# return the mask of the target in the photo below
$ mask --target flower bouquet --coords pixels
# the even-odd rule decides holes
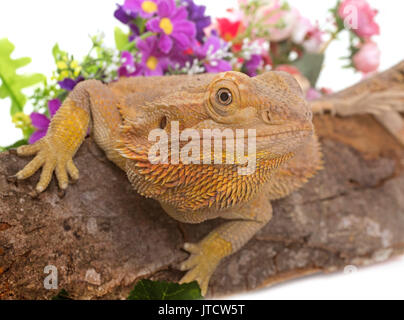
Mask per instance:
[[[346,68],[352,68],[366,75],[379,69],[380,52],[372,37],[379,34],[379,27],[375,20],[376,13],[365,0],[350,0],[338,1],[330,11],[328,20],[322,25],[303,16],[285,0],[238,0],[238,8],[228,9],[225,17],[214,19],[207,15],[205,6],[196,4],[193,0],[126,0],[118,6],[113,14],[124,26],[114,28],[116,48],[106,48],[101,35],[91,37],[91,48],[85,57],[78,60],[56,44],[52,50],[56,68],[50,80],[41,74],[27,75],[18,75],[16,71],[30,62],[29,57],[13,60],[10,56],[15,46],[6,39],[0,40],[0,99],[9,98],[11,102],[10,112],[15,126],[23,131],[23,139],[0,150],[4,150],[28,143],[33,143],[46,135],[50,120],[74,86],[82,80],[96,79],[106,82],[115,81],[122,77],[155,76],[183,74],[214,73],[235,70],[254,76],[269,70],[281,70],[293,74],[301,85],[308,99],[315,99],[329,93],[329,89],[316,87],[328,46],[343,32],[349,32],[348,56],[343,58],[346,62]],[[28,97],[20,90],[35,85],[37,89]],[[28,101],[33,110],[28,115],[26,106]]]

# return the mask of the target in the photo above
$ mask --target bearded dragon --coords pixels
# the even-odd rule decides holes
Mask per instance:
[[[220,217],[228,221],[210,233],[197,244],[185,243],[183,248],[191,254],[180,266],[180,270],[187,271],[180,283],[198,281],[204,295],[207,291],[209,280],[222,259],[240,249],[264,226],[271,220],[272,214],[271,200],[282,198],[299,188],[322,167],[322,158],[319,144],[312,123],[312,111],[294,77],[282,72],[270,72],[251,78],[239,72],[185,76],[123,78],[107,85],[93,79],[79,83],[66,99],[52,120],[46,136],[34,144],[18,147],[17,154],[23,156],[35,155],[34,159],[15,175],[19,179],[27,179],[42,167],[42,172],[36,188],[38,193],[43,192],[49,184],[55,171],[60,189],[65,190],[71,180],[79,180],[79,172],[72,159],[90,130],[95,141],[104,151],[109,160],[125,171],[134,189],[142,195],[157,200],[171,217],[185,223],[200,223],[206,220]],[[254,129],[256,133],[256,167],[253,173],[242,175],[238,169],[246,165],[237,162],[228,164],[202,163],[152,163],[147,156],[155,142],[149,140],[150,131],[158,128],[170,132],[174,121],[178,122],[180,134],[187,129],[192,129],[201,134],[204,129],[229,129],[234,132],[238,129]],[[173,143],[168,133],[168,143]],[[175,156],[169,153],[170,160]]]

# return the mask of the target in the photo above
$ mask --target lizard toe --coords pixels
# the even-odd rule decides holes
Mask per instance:
[[[201,292],[203,296],[205,296],[207,292],[210,278],[213,272],[210,268],[206,268],[206,266],[201,265],[197,265],[187,272],[184,277],[180,280],[179,284],[194,282],[192,281],[197,281],[201,289]]]
[[[188,283],[193,281],[197,281],[200,286],[203,295],[205,295],[208,289],[209,281],[218,264],[220,260],[213,255],[206,254],[201,244],[184,243],[184,249],[191,253],[190,257],[180,264],[180,270],[184,271],[189,270],[180,281],[180,283]]]
[[[190,253],[200,253],[201,249],[199,245],[198,244],[190,243],[184,243],[183,247],[184,249],[185,250]]]
[[[191,255],[187,260],[183,261],[180,265],[180,270],[183,271],[189,270],[194,267],[198,264],[198,256],[194,255]]]
[[[43,167],[40,179],[36,187],[36,191],[39,193],[43,192],[49,185],[51,181],[52,177],[54,171],[56,166],[56,162],[51,160],[48,160]]]
[[[16,174],[16,178],[20,180],[29,178],[42,167],[42,170],[39,181],[36,187],[36,192],[39,193],[43,192],[50,184],[54,172],[55,172],[59,187],[62,190],[66,190],[69,184],[69,174],[74,182],[79,176],[79,172],[72,159],[69,154],[64,154],[52,146],[53,144],[48,142],[47,137],[45,137],[32,145],[19,147],[17,150],[18,155],[31,155],[36,154],[35,158]]]
[[[75,165],[72,159],[70,159],[67,163],[67,171],[69,175],[72,179],[74,181],[80,180],[79,179],[79,171]]]
[[[32,160],[21,170],[16,174],[16,178],[19,180],[23,180],[28,178],[30,177],[37,171],[42,167],[45,161],[42,156],[37,156]]]
[[[58,164],[57,162],[55,173],[58,181],[59,187],[62,191],[63,190],[67,189],[69,183],[66,165],[65,164],[64,162],[59,162]]]
[[[41,139],[39,142],[38,140],[35,144],[29,145],[25,145],[21,146],[16,149],[17,155],[22,156],[30,156],[34,155],[40,151],[42,142]]]

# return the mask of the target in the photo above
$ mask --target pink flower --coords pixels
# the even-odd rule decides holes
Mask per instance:
[[[269,33],[269,37],[270,41],[276,42],[280,42],[287,39],[291,36],[298,19],[300,15],[296,9],[284,6],[284,1],[280,0],[272,0],[267,5],[260,7],[257,13],[257,19],[263,21],[263,26],[268,29]]]
[[[321,49],[324,42],[323,39],[323,33],[316,24],[315,26],[306,18],[300,15],[292,32],[292,39],[294,43],[301,44],[304,48],[304,49],[311,53],[318,53]]]
[[[318,99],[322,97],[322,94],[314,88],[310,88],[307,92],[306,94],[306,98],[308,101],[312,101]]]
[[[353,60],[354,65],[357,70],[366,74],[372,72],[376,71],[379,67],[380,63],[380,59],[381,53],[376,43],[369,41],[361,46],[359,52],[354,55]]]
[[[240,8],[243,8],[241,7],[249,4],[247,3],[251,0],[239,0],[238,2],[238,6],[237,6],[234,8],[230,8],[226,10],[226,15],[224,16],[228,18],[232,21],[246,21],[247,17],[246,18],[244,11]]]
[[[303,43],[303,47],[309,52],[314,53],[318,53],[320,52],[322,48],[324,43],[323,39],[323,35],[324,33],[316,26],[308,33],[307,38]]]
[[[309,32],[314,28],[310,20],[304,17],[300,16],[298,20],[292,33],[292,39],[295,43],[300,44],[302,44],[306,37]]]
[[[367,39],[374,35],[380,35],[380,30],[379,26],[375,21],[375,17],[378,12],[370,7],[369,3],[365,0],[344,0],[341,4],[338,10],[338,13],[342,19],[346,20],[347,23],[350,23],[353,30],[358,36]]]
[[[273,64],[272,59],[270,55],[270,44],[268,40],[264,38],[258,38],[254,40],[254,43],[256,43],[260,49],[261,49],[259,53],[261,56],[263,60],[264,64],[264,66]]]

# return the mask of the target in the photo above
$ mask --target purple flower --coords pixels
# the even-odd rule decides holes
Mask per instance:
[[[29,143],[32,144],[44,137],[46,135],[48,128],[50,124],[50,120],[46,115],[39,113],[33,112],[30,116],[32,124],[36,129],[36,131],[31,135],[29,139]],[[61,101],[58,99],[54,99],[49,101],[48,102],[48,107],[51,119],[54,116],[61,105]]]
[[[132,40],[136,39],[136,37],[140,35],[140,30],[138,26],[134,23],[130,22],[128,25],[130,28],[131,32],[129,36],[129,41],[134,41]]]
[[[205,61],[204,64],[207,72],[212,73],[216,73],[228,71],[231,71],[232,69],[230,62],[223,59],[224,48],[223,47],[223,43],[220,38],[214,36],[210,36],[202,46],[198,46],[193,49],[198,59]]]
[[[250,77],[254,77],[257,75],[257,71],[260,67],[263,61],[262,56],[255,54],[253,55],[252,55],[250,60],[246,62],[245,67],[246,68],[246,72]]]
[[[135,75],[156,76],[163,75],[165,70],[168,66],[168,58],[161,53],[158,49],[158,40],[156,36],[152,36],[143,40],[139,38],[136,43],[138,48],[142,55],[142,59],[140,63],[135,64]]]
[[[157,0],[125,0],[125,1],[122,7],[126,10],[139,14],[142,18],[149,18],[153,16],[157,11],[158,7]]]
[[[188,48],[196,37],[196,28],[194,23],[187,20],[187,11],[185,7],[181,7],[177,8],[174,0],[166,0],[158,2],[158,17],[151,19],[147,24],[148,31],[156,32],[160,34],[158,46],[161,51],[166,54],[170,52],[175,41],[179,48],[184,50]]]
[[[72,91],[76,85],[80,82],[84,80],[84,77],[80,76],[76,79],[66,78],[63,80],[58,82],[59,86],[63,89],[68,91]]]
[[[211,17],[209,16],[205,16],[205,14],[206,6],[201,5],[201,6],[196,5],[193,0],[183,0],[182,4],[187,6],[186,7],[188,14],[188,19],[194,22],[196,27],[196,38],[200,43],[204,43],[203,42],[205,35],[204,29],[210,25],[211,23]]]
[[[123,51],[121,55],[121,60],[122,64],[120,68],[118,69],[118,73],[119,77],[129,77],[134,75],[135,69],[135,64],[134,59],[131,53],[127,51]]]
[[[175,44],[174,45],[169,55],[170,66],[175,68],[176,66],[181,68],[185,66],[186,62],[187,62],[191,63],[193,59],[192,60],[193,51],[191,47],[189,50],[185,51],[181,49]]]
[[[129,26],[132,32],[129,38],[130,41],[133,41],[134,38],[139,35],[140,31],[139,32],[139,27],[134,23],[134,19],[136,19],[138,15],[130,10],[125,9],[122,5],[117,5],[118,7],[114,13],[115,18],[116,18],[123,23]]]
[[[114,17],[120,21],[125,24],[127,24],[131,21],[137,17],[137,14],[131,11],[132,10],[127,10],[122,6],[118,4],[117,3],[118,8],[116,9],[114,13]]]

